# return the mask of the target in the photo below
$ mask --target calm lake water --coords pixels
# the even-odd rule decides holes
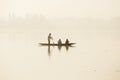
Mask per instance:
[[[48,28],[50,27],[44,28],[45,27],[33,28],[1,28],[0,31],[0,80],[120,80],[120,33],[120,29],[119,27],[115,27],[111,25],[103,27],[98,27],[100,26],[94,27],[90,26],[92,27],[77,26],[77,27],[70,25],[72,26],[64,26],[58,25],[62,27],[54,27]],[[37,43],[43,42],[47,42],[47,37],[49,33],[52,33],[52,37],[54,38],[54,42],[57,42],[58,39],[61,38],[63,43],[67,38],[71,41],[69,42],[74,42],[76,43],[75,47],[69,47],[69,49],[67,52],[65,47],[62,47],[60,52],[57,47],[50,47],[51,53],[49,57],[48,51],[48,47],[42,46],[41,46]]]

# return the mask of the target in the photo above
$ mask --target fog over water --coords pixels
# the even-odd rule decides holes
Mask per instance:
[[[120,16],[120,8],[119,10],[120,6],[120,1],[118,0],[43,0],[45,1],[41,0],[0,0],[0,9],[1,13],[0,14],[3,18],[4,15],[4,17],[9,15],[9,13],[13,13],[18,16],[25,16],[27,14],[32,14],[36,13],[37,14],[41,13],[48,17],[63,17],[67,16],[80,17],[88,17],[99,18],[103,18],[107,19],[115,16]]]
[[[120,15],[119,5],[120,1],[118,0],[79,0],[50,0],[52,1],[44,0],[45,1],[37,0],[1,0],[0,3],[0,61],[0,80],[119,80],[120,78],[120,49],[119,51],[120,45]],[[72,47],[68,47],[62,46],[64,47],[50,46],[42,46],[38,43],[47,43],[48,33],[51,33],[54,41],[56,44],[59,38],[64,43],[67,38],[68,38],[70,42],[77,43]]]

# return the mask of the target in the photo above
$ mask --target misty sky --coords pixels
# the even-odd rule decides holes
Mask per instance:
[[[120,0],[0,0],[0,17],[7,16],[10,14],[8,13],[14,13],[16,15],[23,16],[27,14],[38,14],[42,13],[44,15],[48,17],[62,17],[66,16],[81,17],[86,17],[109,18],[116,16],[120,16]]]

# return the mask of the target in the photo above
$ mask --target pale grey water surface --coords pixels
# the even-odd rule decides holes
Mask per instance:
[[[30,27],[24,28],[25,27],[19,28],[13,28],[15,27],[10,28],[8,27],[4,28],[0,28],[0,80],[120,80],[120,29],[118,23],[117,25],[109,23],[101,25],[92,24],[86,23],[85,24],[81,23],[79,25],[74,22],[76,25],[69,23],[69,26],[64,23],[60,25],[60,23],[56,24],[52,27],[47,26],[45,29],[45,27],[33,28],[35,27],[29,28]],[[60,52],[57,47],[51,47],[51,56],[48,55],[48,47],[44,47],[39,45],[38,43],[43,42],[47,42],[47,37],[49,33],[52,33],[55,43],[60,37],[64,43],[66,38],[67,38],[72,42],[78,43],[67,51],[66,50],[63,46]]]

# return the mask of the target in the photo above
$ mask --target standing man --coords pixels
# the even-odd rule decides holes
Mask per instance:
[[[51,36],[51,33],[49,33],[48,38],[48,44],[50,44],[50,39],[54,40],[53,39]]]

